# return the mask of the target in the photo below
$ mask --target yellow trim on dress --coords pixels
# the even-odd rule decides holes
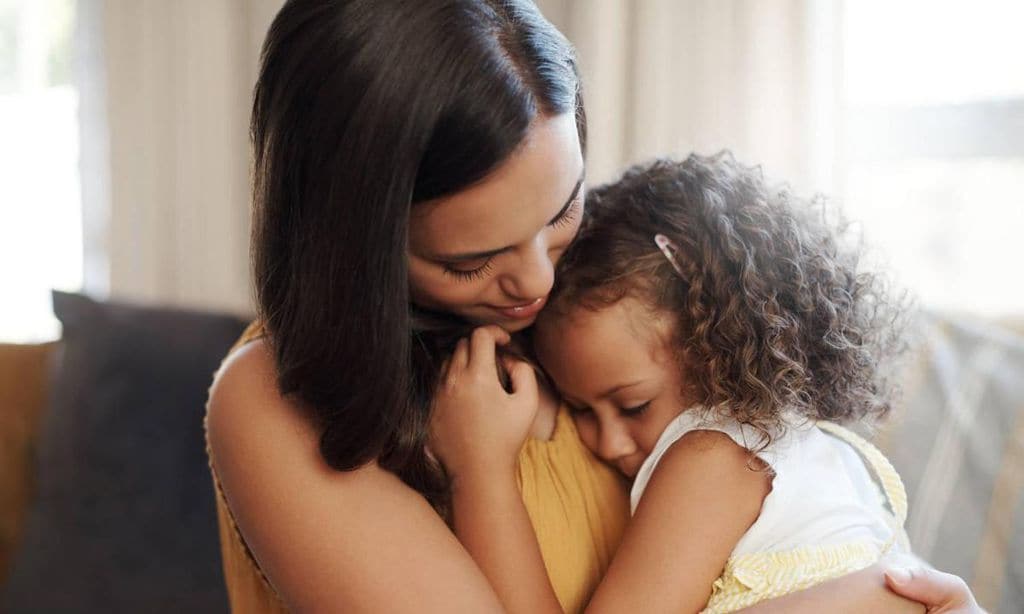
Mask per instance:
[[[712,595],[703,613],[710,614],[723,614],[743,609],[765,600],[780,597],[865,568],[875,563],[898,542],[909,549],[903,527],[907,514],[907,496],[901,479],[891,464],[877,448],[858,435],[841,426],[820,420],[816,425],[823,431],[851,445],[875,474],[892,508],[892,536],[888,542],[880,547],[875,543],[867,540],[835,544],[815,545],[777,552],[757,552],[730,558],[722,574],[713,584]]]

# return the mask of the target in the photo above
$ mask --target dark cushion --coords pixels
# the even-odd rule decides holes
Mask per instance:
[[[50,405],[41,427],[37,473],[37,489],[25,530],[0,598],[0,611],[15,614],[23,612],[225,612],[228,608],[221,567],[214,496],[205,453],[202,421],[208,387],[223,356],[244,328],[245,321],[229,316],[97,302],[80,295],[54,292],[54,310],[64,329]]]

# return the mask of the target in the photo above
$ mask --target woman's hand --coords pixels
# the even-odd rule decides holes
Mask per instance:
[[[976,602],[973,595],[964,580],[955,575],[921,567],[894,567],[885,570],[886,583],[890,589],[902,596],[923,604],[929,614],[969,614],[984,613],[984,611]]]
[[[552,613],[563,611],[545,571],[545,564],[515,478],[517,457],[538,412],[538,390],[533,368],[526,363],[510,359],[502,361],[511,383],[507,392],[498,377],[496,347],[510,342],[509,334],[494,325],[475,329],[469,339],[460,340],[442,375],[434,400],[429,447],[452,477],[452,524],[455,534],[490,582],[507,612]]]
[[[466,472],[474,471],[483,475],[492,475],[495,471],[511,471],[523,443],[528,436],[538,408],[538,394],[536,378],[531,365],[511,358],[502,361],[511,381],[511,392],[505,391],[498,377],[496,347],[510,342],[509,334],[497,326],[485,326],[475,330],[469,339],[461,339],[447,364],[434,399],[429,447],[455,481]]]

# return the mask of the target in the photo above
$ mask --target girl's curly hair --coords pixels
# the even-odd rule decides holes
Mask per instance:
[[[590,190],[586,200],[589,213],[577,239],[561,261],[548,308],[556,315],[578,307],[601,309],[629,295],[657,310],[678,315],[672,342],[697,401],[761,432],[765,446],[784,428],[783,408],[808,418],[847,422],[888,413],[891,393],[881,363],[901,351],[902,300],[889,300],[883,277],[858,270],[861,246],[842,220],[829,221],[823,198],[799,199],[784,186],[769,186],[760,169],[740,165],[728,151],[709,157],[692,155],[683,162],[664,159],[631,168],[619,181]],[[664,234],[675,244],[680,276],[655,244],[655,234]]]

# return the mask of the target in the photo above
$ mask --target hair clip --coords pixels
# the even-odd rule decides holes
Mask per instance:
[[[685,277],[685,276],[674,254],[678,251],[678,249],[675,244],[670,241],[664,234],[656,234],[654,238],[655,243],[668,260],[676,272],[681,276]]]

